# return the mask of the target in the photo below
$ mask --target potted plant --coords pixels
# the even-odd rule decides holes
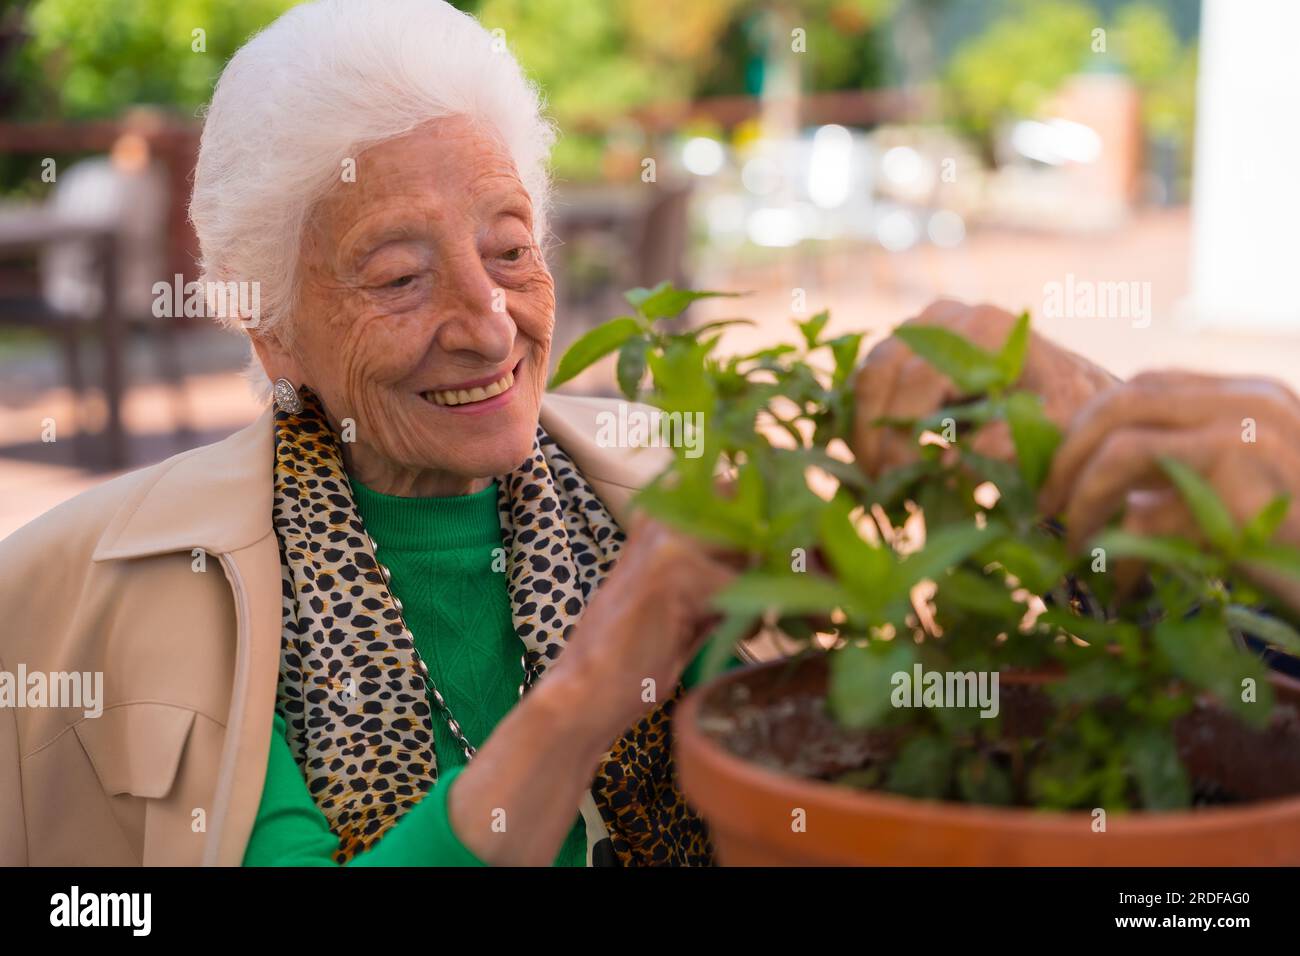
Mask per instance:
[[[655,517],[747,555],[748,567],[716,601],[723,617],[709,648],[715,668],[738,639],[765,623],[797,651],[784,660],[726,674],[689,695],[674,718],[675,751],[685,793],[710,824],[721,862],[735,864],[1300,864],[1300,685],[1271,673],[1242,641],[1244,633],[1289,653],[1300,652],[1300,636],[1270,599],[1235,572],[1242,559],[1300,576],[1300,553],[1270,541],[1289,505],[1280,498],[1240,529],[1207,483],[1174,460],[1163,465],[1197,520],[1206,541],[1137,537],[1111,527],[1076,555],[1034,505],[1061,436],[1033,394],[1016,389],[1029,340],[1029,317],[1023,314],[999,351],[989,352],[940,327],[903,326],[895,334],[958,385],[966,399],[925,419],[887,423],[911,431],[920,444],[920,460],[870,481],[849,452],[861,333],[825,338],[826,312],[796,323],[800,341],[727,357],[718,354],[725,321],[677,332],[670,322],[694,300],[722,293],[683,291],[668,284],[627,294],[633,311],[586,334],[560,360],[553,385],[616,350],[619,389],[671,416],[703,415],[704,428],[638,500]],[[1006,421],[1015,445],[1015,463],[983,458],[964,447],[962,427]],[[1140,561],[1141,586],[1123,587],[1116,567]]]

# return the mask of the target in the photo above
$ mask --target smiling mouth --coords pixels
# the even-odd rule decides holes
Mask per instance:
[[[468,389],[428,391],[421,393],[426,400],[441,407],[454,407],[471,405],[486,401],[509,390],[515,384],[515,374],[520,366],[517,366],[500,379],[489,384]]]

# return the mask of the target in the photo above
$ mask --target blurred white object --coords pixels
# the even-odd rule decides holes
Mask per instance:
[[[1294,51],[1294,39],[1300,32],[1300,4],[1292,0],[1254,0],[1250,3],[1203,0],[1200,41],[1193,206],[1192,293],[1186,307],[1199,323],[1300,332],[1300,301],[1294,289],[1297,254],[1296,231],[1300,221],[1300,181],[1295,164],[1300,153],[1300,59]]]
[[[741,179],[744,186],[748,191],[758,196],[767,196],[777,191],[782,185],[781,171],[776,162],[765,155],[759,155],[747,161],[742,168]]]
[[[910,146],[895,146],[884,153],[881,162],[882,177],[893,186],[906,190],[921,193],[928,191],[932,185],[933,171],[919,151]]]
[[[721,143],[709,137],[694,137],[686,142],[683,148],[682,157],[683,164],[690,173],[701,176],[710,176],[720,172],[725,162],[725,153]]]
[[[784,248],[796,245],[804,236],[804,230],[798,214],[794,209],[787,207],[767,207],[754,210],[750,215],[748,221],[748,232],[750,240],[759,246]]]
[[[944,248],[953,248],[960,245],[964,241],[966,234],[965,220],[957,212],[949,210],[940,210],[932,214],[927,225],[927,233],[931,241],[937,246]]]
[[[1063,165],[1068,162],[1093,163],[1099,158],[1102,148],[1101,138],[1092,128],[1080,123],[1057,118],[1043,122],[1026,120],[1016,123],[1011,134],[1012,146],[1025,157],[1052,165]]]
[[[853,136],[845,127],[837,125],[827,125],[819,128],[813,138],[811,154],[808,165],[807,190],[812,201],[821,208],[830,209],[842,206],[849,198],[853,183]]]
[[[50,202],[59,218],[112,229],[117,233],[117,306],[120,316],[131,319],[152,315],[153,283],[169,278],[166,274],[166,223],[168,190],[164,171],[149,161],[148,148],[139,137],[129,134],[120,139],[111,157],[97,157],[77,162],[59,173]],[[87,242],[62,242],[47,248],[41,259],[43,293],[51,309],[74,318],[90,318],[102,308],[103,290],[96,264],[96,249]]]
[[[886,250],[892,252],[903,252],[917,244],[920,238],[920,232],[913,213],[901,208],[885,211],[876,224],[877,239]]]

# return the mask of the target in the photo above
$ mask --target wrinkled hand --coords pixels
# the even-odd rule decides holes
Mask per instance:
[[[1042,512],[1063,519],[1070,543],[1078,549],[1123,508],[1125,529],[1145,535],[1199,535],[1192,515],[1158,464],[1162,456],[1176,459],[1194,469],[1214,487],[1240,528],[1278,495],[1290,494],[1293,504],[1273,540],[1300,547],[1300,399],[1282,384],[1262,378],[1231,378],[1176,371],[1144,373],[1094,398],[1076,417],[1056,455],[1039,499]],[[1300,585],[1247,566],[1242,570],[1300,611]]]
[[[618,561],[585,610],[555,670],[577,678],[584,692],[583,706],[594,719],[607,722],[610,736],[618,734],[669,696],[689,662],[721,617],[710,606],[711,599],[737,576],[740,557],[683,534],[641,514],[633,521]],[[644,680],[655,681],[655,701],[644,700]]]
[[[964,397],[953,382],[917,355],[897,337],[890,337],[873,348],[855,376],[855,420],[852,445],[859,467],[872,478],[916,459],[919,452],[914,437],[900,429],[871,424],[879,418],[923,418]],[[1077,411],[1098,393],[1112,386],[1118,380],[1102,369],[1031,331],[1025,363],[1018,386],[1042,396],[1046,416],[1064,430]],[[991,352],[1000,349],[1016,323],[1015,315],[990,305],[968,306],[957,301],[940,299],[906,324],[942,326]],[[1006,422],[986,425],[964,440],[972,452],[1006,461],[1014,459],[1014,449]]]

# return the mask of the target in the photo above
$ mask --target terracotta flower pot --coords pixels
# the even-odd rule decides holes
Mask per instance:
[[[1191,736],[1213,741],[1185,759],[1230,781],[1254,773],[1251,786],[1275,795],[1252,802],[1170,813],[1109,813],[1104,832],[1094,832],[1093,815],[971,805],[915,799],[854,789],[780,772],[734,756],[704,730],[724,715],[734,684],[745,684],[749,703],[759,706],[798,694],[823,694],[827,675],[824,660],[802,664],[792,673],[783,661],[725,675],[686,696],[674,719],[675,758],[685,796],[709,823],[720,863],[724,865],[1105,865],[1220,866],[1300,864],[1300,795],[1300,777],[1294,729],[1285,738],[1278,730],[1252,731],[1214,715],[1215,727],[1193,728]],[[1300,704],[1300,684],[1279,676],[1275,682],[1279,701]]]

